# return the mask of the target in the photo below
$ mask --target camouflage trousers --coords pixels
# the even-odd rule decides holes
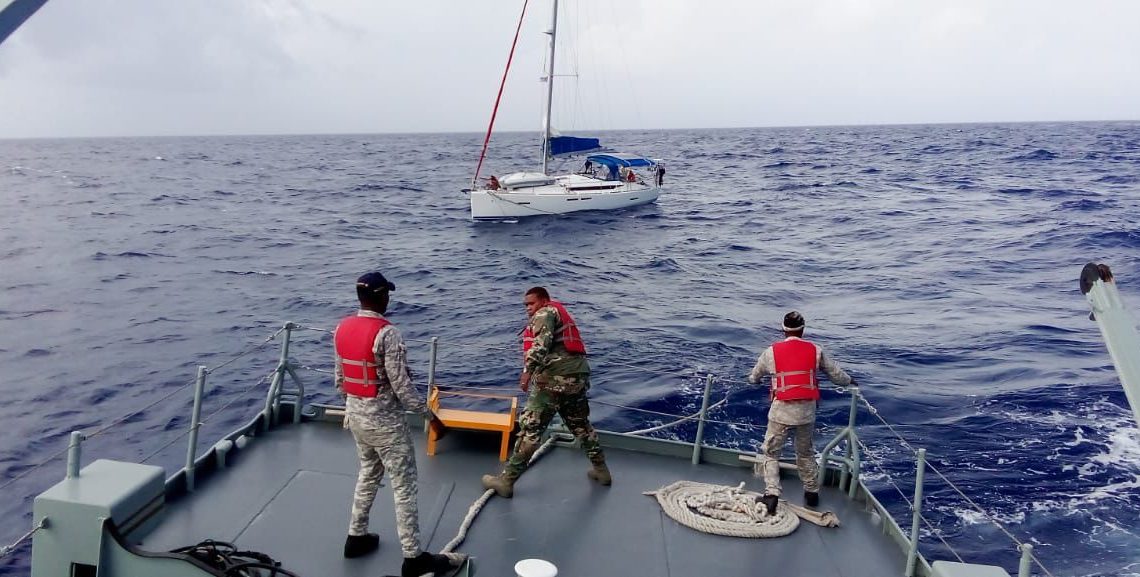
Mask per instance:
[[[796,461],[798,472],[805,491],[819,492],[818,469],[813,446],[814,422],[798,425],[787,425],[770,420],[765,435],[761,448],[760,461],[755,468],[755,472],[763,476],[766,494],[781,495],[779,471],[779,458],[790,429],[794,429]]]
[[[587,398],[588,377],[575,377],[586,381],[576,392],[556,392],[541,388],[533,388],[520,417],[520,431],[512,455],[504,468],[504,475],[516,479],[526,470],[529,460],[539,446],[541,437],[556,413],[560,415],[568,429],[580,440],[583,449],[591,462],[598,465],[606,463],[596,432],[589,421],[589,406]]]
[[[365,429],[353,425],[349,427],[355,439],[360,463],[360,468],[355,488],[348,535],[363,535],[368,533],[370,512],[384,474],[388,471],[393,493],[397,530],[403,555],[407,559],[421,554],[418,519],[417,472],[413,446],[407,426],[401,423],[401,427],[392,430],[380,429]]]

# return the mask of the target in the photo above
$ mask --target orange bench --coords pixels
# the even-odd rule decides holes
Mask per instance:
[[[442,390],[434,384],[429,391],[428,405],[446,428],[477,430],[500,431],[502,436],[499,460],[504,462],[508,456],[510,435],[515,423],[518,401],[516,396]],[[510,400],[510,413],[497,413],[441,408],[440,403],[440,396],[472,398],[482,398]],[[435,455],[436,445],[440,434],[433,428],[429,426],[427,442],[427,455]]]

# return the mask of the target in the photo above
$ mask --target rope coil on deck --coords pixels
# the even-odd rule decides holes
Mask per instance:
[[[734,487],[687,481],[678,481],[657,490],[643,493],[655,497],[665,513],[679,523],[696,530],[717,535],[750,538],[765,538],[786,536],[797,529],[801,519],[785,505],[780,506],[774,515],[768,515],[759,493],[743,490],[744,483]]]

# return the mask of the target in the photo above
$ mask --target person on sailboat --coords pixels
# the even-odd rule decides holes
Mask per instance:
[[[588,478],[604,486],[611,486],[612,478],[596,433],[589,420],[589,404],[587,398],[590,368],[586,358],[586,351],[578,329],[571,316],[562,304],[552,299],[545,287],[533,287],[524,294],[524,303],[528,316],[528,323],[523,335],[524,369],[520,376],[519,387],[530,395],[519,419],[520,429],[513,453],[499,475],[483,475],[482,484],[485,489],[492,489],[501,497],[512,498],[514,484],[527,468],[530,460],[540,445],[540,440],[555,413],[561,415],[565,425],[576,436],[593,467],[587,471]]]
[[[499,181],[496,176],[492,175],[488,177],[487,188],[489,190],[501,190],[501,185]]]
[[[818,466],[815,460],[813,442],[817,401],[820,397],[816,371],[823,370],[832,382],[840,386],[855,385],[855,380],[850,376],[816,344],[803,339],[805,320],[799,312],[793,311],[785,314],[782,327],[785,339],[765,349],[747,378],[750,383],[758,384],[765,375],[771,375],[771,407],[768,414],[768,425],[754,473],[764,478],[765,493],[761,499],[770,515],[775,513],[781,491],[779,475],[779,457],[790,430],[794,428],[796,464],[804,490],[804,503],[812,508],[819,504]]]

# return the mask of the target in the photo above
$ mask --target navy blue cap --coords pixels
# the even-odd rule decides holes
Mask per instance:
[[[394,291],[396,286],[386,279],[383,274],[378,271],[373,271],[365,274],[358,278],[356,285],[360,288],[364,288],[373,292]]]

